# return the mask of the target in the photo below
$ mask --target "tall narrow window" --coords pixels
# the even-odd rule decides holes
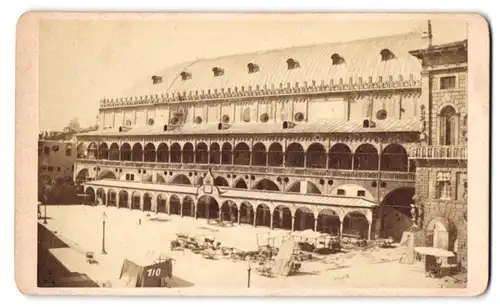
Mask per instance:
[[[185,71],[180,74],[182,79],[182,80],[186,81],[185,80],[191,79],[191,75],[192,77],[191,73]]]
[[[259,66],[256,64],[252,63],[248,63],[247,68],[248,68],[248,72],[249,74],[258,72],[259,70]]]
[[[287,60],[287,65],[289,70],[295,69],[300,67],[300,66],[299,62],[291,58]]]
[[[331,56],[332,61],[332,65],[338,65],[344,63],[344,59],[338,54],[336,53]]]
[[[212,70],[214,75],[214,77],[218,77],[224,75],[224,70],[222,68],[218,67],[214,67]]]
[[[439,116],[440,141],[440,145],[457,145],[458,123],[458,115],[455,110],[452,106],[448,106],[443,108]]]
[[[382,49],[380,53],[382,62],[383,61],[388,61],[395,58],[395,55],[388,49]]]
[[[162,78],[161,76],[157,76],[155,75],[151,77],[153,84],[158,84],[162,82]]]

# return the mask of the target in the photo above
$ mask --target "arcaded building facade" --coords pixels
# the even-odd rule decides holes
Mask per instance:
[[[420,59],[409,52],[427,48],[429,41],[418,32],[346,42],[306,46],[198,60],[166,68],[151,76],[145,76],[142,82],[120,96],[102,99],[99,110],[100,130],[78,135],[78,155],[74,178],[86,179],[83,189],[89,202],[121,208],[176,214],[187,218],[212,219],[262,227],[290,229],[296,231],[310,229],[320,232],[359,236],[363,238],[392,237],[397,240],[413,225],[411,211],[416,189],[420,183],[417,159],[410,159],[411,150],[429,140],[422,140],[422,127],[430,124],[428,108],[432,88],[425,84],[430,78],[423,71]]]

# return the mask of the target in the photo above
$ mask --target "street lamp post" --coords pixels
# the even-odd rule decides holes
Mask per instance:
[[[248,271],[247,282],[247,288],[250,288],[251,272],[251,261],[249,258],[248,262],[248,266],[247,273]]]
[[[44,196],[44,220],[43,224],[47,224],[47,216],[46,212],[47,206],[48,197],[46,196]]]
[[[108,254],[107,253],[105,249],[105,225],[107,216],[105,212],[103,212],[102,217],[102,249],[101,254],[106,255],[104,254]]]

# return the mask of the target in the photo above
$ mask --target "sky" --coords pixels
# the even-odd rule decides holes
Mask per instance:
[[[424,31],[428,22],[417,15],[410,18],[397,16],[349,17],[342,15],[318,14],[237,14],[231,15],[211,14],[194,14],[190,15],[168,15],[151,20],[137,19],[106,19],[72,20],[42,20],[40,24],[39,49],[39,130],[61,130],[76,116],[83,127],[95,124],[100,100],[105,97],[117,97],[140,80],[163,68],[190,60],[287,47],[350,40],[415,31]],[[444,17],[432,20],[433,43],[438,44],[467,38],[467,24],[460,20]]]

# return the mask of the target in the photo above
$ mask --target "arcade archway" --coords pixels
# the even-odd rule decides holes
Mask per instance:
[[[234,223],[238,221],[238,209],[237,204],[230,200],[223,202],[221,209],[221,219],[224,221],[230,221],[230,222]]]
[[[301,207],[296,210],[294,224],[294,230],[299,231],[310,229],[314,230],[315,224],[315,219],[314,214],[311,210],[311,209],[305,207]]]
[[[207,195],[204,195],[198,199],[197,206],[196,217],[199,218],[206,218],[210,220],[215,219],[219,219],[219,205],[216,199],[211,196]]]
[[[119,194],[119,208],[129,208],[128,203],[128,198],[129,196],[127,191],[122,190]]]
[[[87,205],[94,205],[95,203],[95,193],[93,188],[89,187],[87,187],[85,191],[85,196],[84,203]]]
[[[344,217],[343,224],[343,234],[362,238],[363,239],[369,239],[368,233],[369,229],[369,222],[364,214],[356,211],[350,212]]]
[[[382,237],[391,237],[396,241],[400,240],[404,231],[410,230],[413,224],[411,214],[411,206],[415,192],[415,188],[399,188],[390,192],[384,199],[381,204],[380,211],[381,221]]]
[[[256,213],[256,221],[255,225],[258,226],[263,226],[270,227],[271,217],[271,213],[269,207],[265,204],[261,204],[257,206]]]
[[[240,223],[253,225],[254,221],[254,212],[253,207],[250,203],[246,202],[242,202],[240,206]]]
[[[105,189],[99,188],[96,193],[96,203],[99,205],[106,205],[106,194],[104,190]]]
[[[340,234],[340,218],[339,216],[334,210],[330,209],[322,209],[324,210],[320,211],[318,215],[317,228],[316,230],[321,233],[324,233],[338,235]]]
[[[169,200],[169,213],[175,215],[180,215],[181,211],[181,205],[179,197],[176,195],[172,195]]]
[[[132,194],[132,199],[131,208],[134,210],[140,210],[141,208],[141,196],[140,192],[136,191],[135,190]]]
[[[143,211],[152,211],[152,196],[147,193],[145,193],[143,197]]]
[[[292,228],[292,214],[291,210],[287,207],[282,205],[279,205],[274,209],[273,214],[273,227],[276,228],[286,229],[291,230]]]
[[[157,206],[156,211],[160,213],[167,213],[167,199],[165,195],[163,194],[159,194],[157,197]]]
[[[182,204],[182,216],[187,216],[194,217],[195,215],[195,211],[193,198],[189,196],[185,196],[183,199]]]

